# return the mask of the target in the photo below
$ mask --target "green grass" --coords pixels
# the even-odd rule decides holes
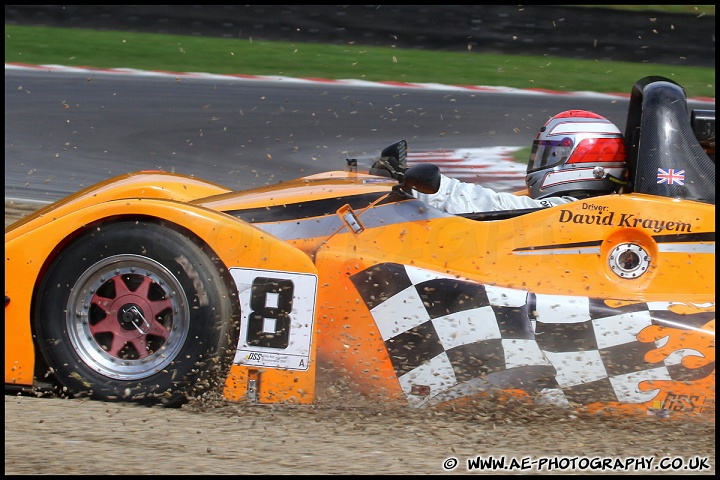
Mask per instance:
[[[715,68],[709,68],[608,61],[586,61],[547,56],[543,57],[483,54],[471,52],[456,53],[347,45],[343,46],[311,43],[259,42],[245,40],[189,36],[5,25],[5,63],[48,64],[82,67],[115,68],[271,76],[306,77],[462,85],[479,85],[547,89],[561,91],[629,92],[635,80],[648,75],[659,75],[674,79],[685,88],[689,97],[715,97]]]
[[[617,10],[638,11],[655,11],[667,13],[687,14],[708,15],[715,16],[715,5],[573,5],[573,7],[580,7],[605,8]]]

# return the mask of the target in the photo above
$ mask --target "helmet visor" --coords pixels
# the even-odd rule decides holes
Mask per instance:
[[[571,138],[566,137],[561,140],[535,140],[532,146],[527,171],[528,173],[551,167],[566,161],[572,152],[573,142]]]

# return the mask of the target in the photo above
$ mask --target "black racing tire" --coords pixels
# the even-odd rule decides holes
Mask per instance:
[[[120,221],[96,226],[66,246],[51,263],[38,290],[33,315],[33,325],[38,347],[51,373],[63,387],[63,393],[71,397],[87,396],[104,401],[132,401],[140,403],[174,406],[223,386],[238,343],[240,310],[236,288],[227,270],[212,252],[200,242],[164,225],[150,221]]]

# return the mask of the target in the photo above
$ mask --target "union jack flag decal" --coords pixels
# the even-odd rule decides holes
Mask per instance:
[[[658,168],[657,180],[657,184],[666,184],[671,185],[675,184],[680,185],[684,185],[684,181],[685,171],[672,169],[665,170],[661,168]]]

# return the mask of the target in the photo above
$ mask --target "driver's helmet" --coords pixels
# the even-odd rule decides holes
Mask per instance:
[[[551,118],[541,129],[533,143],[527,169],[526,182],[530,196],[535,199],[557,196],[568,196],[579,198],[614,192],[625,183],[627,171],[625,143],[623,136],[617,126],[602,116],[585,110],[569,110],[560,113]]]

